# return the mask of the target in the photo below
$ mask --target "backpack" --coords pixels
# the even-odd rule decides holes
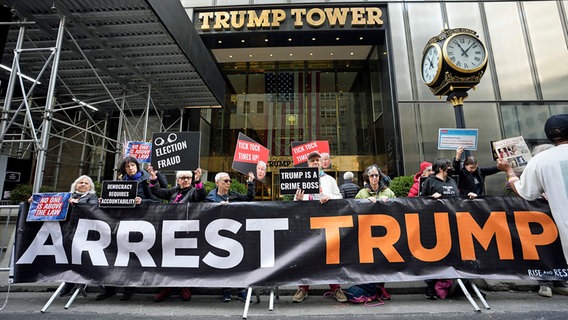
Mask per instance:
[[[345,290],[344,291],[348,298],[349,302],[357,304],[363,304],[366,306],[377,306],[385,304],[383,300],[390,300],[390,295],[383,286],[373,283],[368,284],[361,284],[352,286]],[[375,303],[371,302],[378,301]]]

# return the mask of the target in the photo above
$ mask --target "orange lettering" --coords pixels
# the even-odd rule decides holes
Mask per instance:
[[[362,263],[374,263],[373,250],[374,248],[378,248],[383,254],[389,262],[405,262],[402,257],[394,247],[394,245],[400,238],[401,232],[399,224],[392,216],[380,214],[376,214],[372,215],[359,215],[358,223],[359,223],[358,237],[360,261]],[[372,228],[377,226],[383,226],[386,230],[386,235],[379,237],[372,237]]]
[[[474,248],[473,240],[474,236],[486,251],[494,236],[496,239],[499,256],[501,260],[510,260],[514,259],[512,247],[512,238],[508,226],[506,212],[492,212],[485,222],[484,226],[482,229],[469,212],[456,212],[457,223],[460,247],[462,260],[475,260],[476,256]]]
[[[451,249],[452,243],[450,230],[448,213],[434,213],[434,225],[437,242],[434,248],[428,249],[423,247],[421,242],[419,217],[417,213],[412,213],[410,214],[405,214],[405,221],[407,229],[407,234],[409,249],[413,256],[422,261],[429,262],[433,262],[441,260],[448,255]]]
[[[552,218],[544,213],[532,211],[515,211],[514,214],[516,227],[522,247],[523,258],[527,260],[540,260],[536,246],[543,245],[547,245],[555,241],[558,236],[558,230]],[[530,229],[530,223],[535,223],[540,224],[543,230],[540,234],[533,234]]]
[[[310,229],[325,229],[326,251],[326,264],[339,264],[340,260],[340,228],[349,228],[353,227],[353,220],[352,216],[340,216],[336,217],[314,217],[310,218]]]

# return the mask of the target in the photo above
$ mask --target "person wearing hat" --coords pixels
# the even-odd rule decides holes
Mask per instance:
[[[427,178],[429,175],[433,173],[432,168],[432,163],[431,163],[427,161],[424,161],[420,163],[420,171],[414,175],[414,182],[411,188],[408,193],[407,197],[418,197],[420,188],[420,183],[421,177]]]
[[[320,194],[304,194],[304,190],[298,189],[295,194],[294,201],[313,200],[318,200],[321,204],[325,204],[331,199],[342,199],[342,196],[338,187],[335,179],[324,172],[321,163],[321,156],[319,152],[315,151],[308,154],[308,167],[318,168],[319,174]],[[308,295],[309,285],[300,285],[293,297],[293,302],[299,303],[305,300]],[[332,292],[332,296],[339,302],[346,302],[348,301],[339,284],[329,284],[330,288]]]
[[[568,202],[568,114],[556,114],[548,118],[545,124],[544,129],[546,136],[555,146],[535,155],[527,164],[520,177],[517,177],[511,166],[506,160],[500,159],[497,160],[497,167],[501,170],[507,172],[508,180],[513,191],[524,199],[531,200],[535,200],[545,193],[551,210],[552,215],[556,223],[561,241],[565,258],[568,258],[568,210],[567,212]]]

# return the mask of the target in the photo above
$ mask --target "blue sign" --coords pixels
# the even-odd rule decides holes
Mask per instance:
[[[49,193],[33,194],[26,221],[62,221],[66,219],[69,205],[69,200],[71,197],[71,193]]]

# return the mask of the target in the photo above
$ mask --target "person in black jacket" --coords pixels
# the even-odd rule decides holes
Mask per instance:
[[[154,170],[152,166],[148,166],[147,170],[150,176],[149,183],[150,190],[157,198],[167,200],[172,204],[178,203],[195,202],[200,202],[206,199],[206,193],[203,184],[200,180],[203,171],[198,167],[195,171],[195,177],[192,171],[176,171],[176,177],[177,185],[172,188],[167,189],[167,185],[162,187],[159,179],[158,172]],[[154,297],[154,302],[160,302],[168,298],[172,293],[172,288],[167,287],[161,289]],[[180,291],[180,298],[184,301],[189,301],[191,298],[191,292],[189,287],[183,287],[179,289]]]
[[[484,184],[486,176],[492,175],[500,172],[496,165],[485,167],[479,167],[476,159],[472,156],[467,157],[464,162],[462,167],[460,166],[461,156],[464,150],[463,147],[459,147],[456,151],[456,155],[453,161],[453,167],[458,173],[458,183],[459,195],[468,195],[473,192],[477,195],[483,195],[485,192]]]
[[[354,175],[351,171],[347,171],[349,172],[345,172],[343,178],[344,178],[344,182],[340,187],[339,185],[339,189],[342,195],[343,199],[354,198],[357,194],[359,192],[360,188],[357,184],[353,183]]]

